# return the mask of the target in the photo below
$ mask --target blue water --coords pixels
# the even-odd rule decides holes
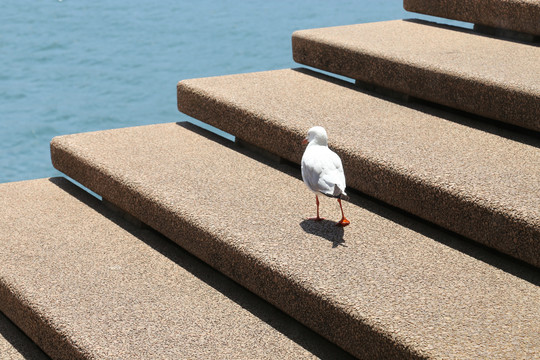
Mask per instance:
[[[70,0],[3,0],[0,6],[0,183],[58,175],[50,163],[49,142],[55,136],[65,134],[131,126],[189,120],[176,109],[176,83],[181,79],[293,67],[290,40],[293,30],[415,17],[429,19],[429,17],[406,13],[402,7],[402,0],[374,1],[370,0],[330,1],[311,0],[279,1],[258,0],[250,1],[193,1],[171,0],[152,1]]]

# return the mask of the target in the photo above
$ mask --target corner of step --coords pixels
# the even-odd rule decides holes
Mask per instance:
[[[58,152],[63,148],[64,142],[63,142],[65,135],[60,135],[52,138],[50,142],[50,154],[53,165],[56,169],[56,167],[54,164],[57,157]]]
[[[51,160],[54,167],[58,170],[63,171],[58,168],[57,163],[58,159],[67,151],[66,140],[66,138],[70,136],[68,135],[60,135],[52,138],[50,142],[50,150]]]
[[[193,94],[198,94],[202,91],[196,86],[196,80],[199,80],[197,79],[186,79],[179,81],[177,84],[177,106],[179,111],[183,112],[181,109],[181,104],[185,102],[181,100],[183,99],[183,98]]]

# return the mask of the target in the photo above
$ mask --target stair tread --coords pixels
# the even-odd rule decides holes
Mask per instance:
[[[391,21],[297,31],[293,35],[293,58],[299,63],[374,84],[420,98],[493,119],[534,130],[540,132],[540,61],[540,47],[479,35],[471,31],[422,21],[406,20]]]
[[[527,33],[535,35],[540,35],[540,3],[536,0],[454,0],[450,1],[446,0],[404,0],[404,10],[435,16],[501,28]]]
[[[181,81],[178,87],[178,98],[180,111],[299,164],[303,150],[300,143],[310,126],[323,125],[329,133],[330,144],[342,157],[347,178],[347,185],[458,233],[540,267],[540,143],[538,139],[519,135],[487,125],[481,126],[469,119],[420,106],[410,107],[357,90],[348,84],[307,70],[289,70],[291,69]]]
[[[412,357],[423,356],[431,358],[526,357],[539,352],[540,294],[538,270],[497,255],[473,244],[422,224],[352,193],[350,204],[345,202],[345,211],[352,224],[344,229],[335,226],[333,221],[314,222],[305,219],[315,211],[314,198],[298,177],[298,170],[285,165],[275,167],[189,129],[184,123],[155,125],[57,137],[51,143],[52,160],[55,167],[163,234],[195,255],[358,357]],[[322,199],[322,216],[337,220],[339,213],[336,201]]]
[[[54,359],[94,358],[98,359],[201,358],[290,358],[349,357],[343,351],[185,252],[175,244],[151,231],[137,228],[103,206],[101,202],[62,178],[0,184],[0,264],[0,309]]]

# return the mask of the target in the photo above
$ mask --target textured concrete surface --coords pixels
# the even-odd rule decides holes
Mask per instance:
[[[19,329],[7,318],[0,312],[0,360],[46,360],[51,359],[43,353],[35,343],[34,343]]]
[[[540,1],[536,0],[403,0],[405,10],[440,17],[507,29],[536,35],[540,35]]]
[[[63,179],[56,178],[0,185],[0,308],[7,315],[54,359],[250,359],[349,358],[344,352],[254,295],[185,252],[176,245],[153,232],[135,228],[115,214],[105,209],[99,201]],[[2,352],[0,359],[7,359]]]
[[[292,35],[293,57],[296,62],[370,83],[475,114],[540,132],[540,60],[540,47],[483,36],[473,32],[427,22],[398,20],[393,21],[298,31]]]
[[[531,358],[540,353],[540,281],[538,269],[515,263],[471,242],[455,238],[354,195],[343,207],[352,224],[344,229],[333,225],[340,219],[339,207],[334,199],[321,199],[321,215],[329,220],[318,223],[306,220],[315,213],[315,196],[303,185],[298,169],[283,165],[275,168],[176,124],[156,125],[58,137],[52,140],[52,159],[56,167],[173,240],[194,254],[309,326],[361,358],[436,358],[440,359]]]
[[[470,238],[540,267],[540,140],[522,136],[461,117],[419,106],[412,108],[355,89],[341,81],[337,81],[310,71],[280,70],[276,71],[181,81],[178,87],[179,110],[294,162],[299,163],[304,149],[300,143],[311,126],[318,125],[325,127],[329,135],[329,144],[342,158],[347,179],[347,185]]]

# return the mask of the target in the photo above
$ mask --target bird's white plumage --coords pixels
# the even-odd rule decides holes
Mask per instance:
[[[310,129],[307,137],[308,145],[303,155],[301,163],[301,170],[303,179],[308,188],[314,192],[334,197],[348,197],[345,192],[346,184],[345,177],[341,160],[337,154],[328,148],[326,131],[321,126],[317,126]]]

